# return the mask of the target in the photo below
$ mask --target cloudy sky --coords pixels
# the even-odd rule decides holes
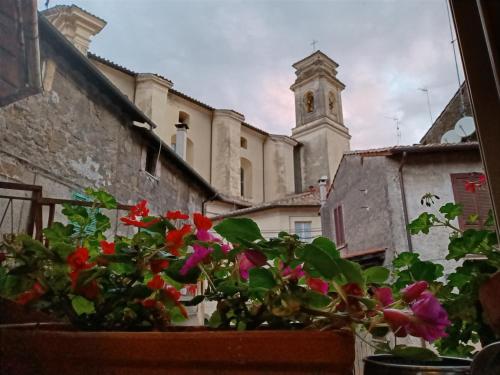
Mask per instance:
[[[317,47],[339,63],[338,77],[346,86],[342,96],[345,122],[352,136],[351,149],[391,146],[397,142],[395,123],[386,117],[398,117],[401,122],[401,144],[417,143],[430,125],[426,94],[418,89],[423,86],[429,89],[433,119],[437,117],[458,87],[448,22],[445,0],[401,0],[397,1],[365,0],[158,0],[50,0],[50,6],[73,3],[106,20],[108,25],[93,40],[90,51],[139,72],[152,72],[161,74],[173,81],[175,88],[216,108],[230,108],[244,114],[248,123],[273,133],[290,134],[295,122],[293,93],[288,89],[294,80],[293,63],[312,53],[311,40],[318,40]],[[39,0],[39,9],[44,9],[45,0]]]

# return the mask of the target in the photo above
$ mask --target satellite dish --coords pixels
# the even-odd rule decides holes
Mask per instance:
[[[454,130],[450,130],[444,134],[441,139],[441,143],[460,143],[463,137]]]
[[[454,131],[462,137],[466,137],[472,135],[475,131],[475,125],[474,120],[473,118],[469,116],[465,116],[458,120],[455,126]]]

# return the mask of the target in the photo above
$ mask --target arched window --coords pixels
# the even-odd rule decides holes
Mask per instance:
[[[248,198],[252,198],[252,186],[253,182],[252,179],[252,165],[249,160],[245,158],[240,158],[240,192],[242,197]]]
[[[241,137],[240,140],[240,144],[241,148],[247,149],[247,139],[243,137]]]
[[[179,113],[178,122],[184,124],[189,125],[189,114],[183,111],[179,111]]]
[[[315,108],[314,98],[314,94],[310,91],[306,93],[304,97],[304,104],[306,112],[309,113],[313,112]]]

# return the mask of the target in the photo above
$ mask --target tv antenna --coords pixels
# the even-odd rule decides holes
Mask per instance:
[[[426,93],[427,99],[427,104],[430,118],[431,122],[431,127],[433,123],[433,118],[431,109],[430,96],[429,89],[426,87],[422,87],[417,89],[419,90]]]
[[[401,139],[400,120],[396,117],[384,116],[384,117],[393,121],[395,121],[394,122],[396,126],[396,135],[397,141],[396,145],[399,145]]]

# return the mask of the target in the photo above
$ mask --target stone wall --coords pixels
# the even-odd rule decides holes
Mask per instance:
[[[0,109],[0,180],[42,185],[46,197],[70,198],[72,193],[90,186],[108,189],[121,203],[134,203],[140,199],[148,199],[153,211],[160,213],[173,208],[192,212],[201,210],[203,201],[211,194],[200,182],[186,176],[178,161],[163,153],[159,160],[156,179],[143,170],[145,145],[151,143],[122,110],[107,99],[92,83],[92,77],[83,76],[68,65],[61,50],[55,50],[46,42],[41,45],[42,61],[53,60],[56,68],[51,90],[19,101]],[[159,148],[159,143],[152,142],[155,148]]]

